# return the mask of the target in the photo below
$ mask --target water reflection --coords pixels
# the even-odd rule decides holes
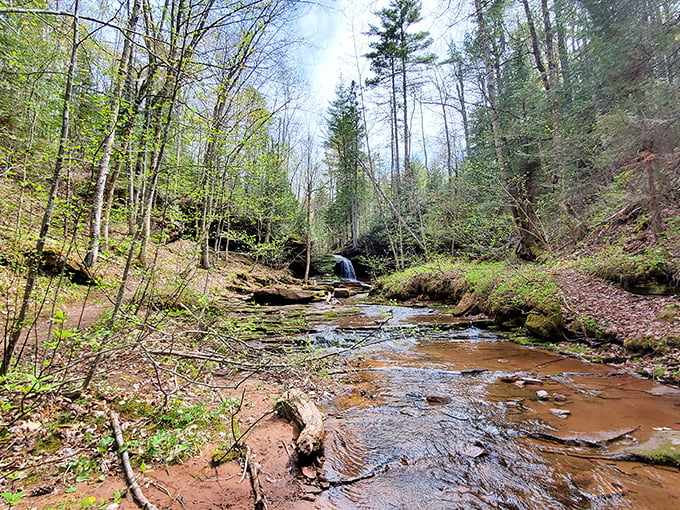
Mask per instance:
[[[367,362],[348,375],[349,391],[335,401],[327,421],[325,476],[334,485],[318,499],[319,508],[350,509],[578,509],[641,508],[659,509],[680,507],[680,500],[676,488],[680,482],[679,470],[655,468],[638,464],[634,474],[625,473],[620,464],[600,459],[633,438],[624,438],[606,450],[543,443],[530,437],[532,432],[566,433],[611,430],[632,424],[640,427],[639,441],[644,439],[653,425],[680,423],[678,398],[651,396],[641,387],[652,383],[630,377],[616,378],[605,377],[612,368],[590,364],[500,340],[495,334],[475,327],[455,331],[420,325],[416,328],[362,329],[335,328],[319,334],[345,345],[371,333]],[[565,421],[549,412],[550,406],[563,405],[543,402],[536,398],[536,388],[501,382],[500,378],[520,371],[542,380],[540,388],[564,395],[572,415]],[[410,321],[415,312],[400,309],[397,321]]]

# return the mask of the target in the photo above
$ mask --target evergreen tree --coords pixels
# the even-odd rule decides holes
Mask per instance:
[[[356,85],[353,80],[347,88],[339,85],[336,92],[337,96],[329,109],[329,118],[328,122],[329,136],[326,144],[330,152],[329,156],[330,172],[336,183],[336,192],[335,199],[329,210],[330,215],[329,219],[331,224],[339,221],[342,226],[349,226],[349,236],[353,248],[358,248],[358,233],[360,197],[364,187],[364,181],[359,166],[362,155],[361,148],[364,131],[356,94]]]
[[[401,177],[399,167],[399,120],[401,121],[403,149],[403,174],[407,191],[412,196],[415,191],[416,178],[410,163],[410,115],[408,105],[408,93],[412,83],[409,76],[417,66],[434,62],[436,55],[429,53],[422,53],[433,43],[427,31],[410,32],[411,27],[422,19],[420,14],[421,4],[420,0],[392,0],[389,7],[375,13],[380,18],[381,27],[371,25],[368,35],[377,36],[379,40],[369,43],[373,51],[365,55],[371,62],[371,68],[376,75],[373,79],[369,79],[366,83],[374,85],[388,81],[390,90],[392,142],[393,149],[392,154],[393,184],[398,190],[401,186]],[[401,117],[397,114],[401,109]]]

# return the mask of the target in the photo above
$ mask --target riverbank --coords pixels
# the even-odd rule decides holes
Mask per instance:
[[[385,298],[407,303],[439,302],[451,308],[451,313],[460,317],[488,316],[498,326],[523,341],[545,342],[547,347],[581,355],[592,361],[621,364],[638,373],[669,383],[680,384],[680,300],[675,296],[633,294],[578,268],[574,264],[522,265],[509,262],[484,264],[461,262],[441,261],[423,265],[385,277],[377,283],[378,293]]]
[[[110,411],[118,413],[134,471],[143,490],[165,508],[190,509],[221,508],[226,498],[231,509],[244,510],[252,507],[252,492],[244,466],[257,462],[262,469],[261,484],[273,508],[311,509],[319,488],[316,468],[302,472],[294,463],[294,426],[271,412],[287,387],[300,387],[318,401],[343,388],[335,374],[347,367],[308,342],[307,335],[314,324],[363,325],[368,333],[387,324],[382,318],[369,316],[358,309],[361,300],[345,300],[285,306],[257,305],[251,299],[255,292],[265,287],[300,288],[305,286],[284,271],[273,271],[239,255],[218,263],[213,271],[185,271],[187,243],[178,241],[159,250],[158,266],[163,269],[151,285],[141,278],[132,280],[125,296],[131,304],[112,333],[105,329],[108,310],[105,285],[84,293],[75,287],[59,303],[63,319],[56,329],[61,345],[51,367],[69,367],[68,380],[80,380],[88,370],[102,338],[108,338],[108,350],[88,391],[60,390],[48,377],[32,381],[23,370],[3,384],[4,434],[1,439],[2,491],[17,501],[11,508],[136,508],[127,493],[111,431]],[[587,359],[614,362],[657,379],[677,383],[677,353],[666,339],[677,331],[677,297],[636,296],[571,267],[438,262],[396,274],[377,282],[380,294],[371,297],[371,302],[397,299],[422,305],[440,301],[439,313],[465,325],[489,316],[519,343],[532,341],[528,333],[540,333],[538,318],[554,320],[558,333],[540,346]],[[37,321],[35,337],[45,334],[49,321]],[[101,274],[107,279],[118,270],[113,261]],[[229,461],[213,466],[212,461],[217,450]],[[654,342],[641,343],[636,355],[634,338],[654,338]],[[26,361],[35,364],[32,354]]]

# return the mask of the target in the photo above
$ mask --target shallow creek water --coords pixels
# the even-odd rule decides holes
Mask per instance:
[[[319,345],[342,347],[355,346],[362,356],[344,376],[348,391],[327,406],[324,475],[334,485],[316,501],[319,508],[346,509],[675,509],[680,508],[680,469],[613,460],[607,458],[625,447],[646,441],[658,428],[680,429],[680,397],[654,382],[624,374],[610,366],[593,364],[507,341],[491,332],[479,329],[425,309],[368,306],[354,316],[342,318],[334,325],[319,329],[313,340]],[[561,438],[573,443],[595,443],[621,434],[629,429],[630,433],[598,447],[567,445],[553,438]],[[530,379],[523,387],[500,379],[517,373]],[[538,400],[536,390],[547,390],[551,400]],[[571,411],[565,419],[552,414],[557,409]]]

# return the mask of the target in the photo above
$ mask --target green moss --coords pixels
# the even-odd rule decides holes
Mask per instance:
[[[32,450],[33,453],[38,454],[52,454],[61,448],[63,442],[61,438],[55,434],[51,433],[45,437],[39,438],[36,442]]]
[[[680,321],[680,306],[674,304],[668,305],[659,313],[658,318],[672,324],[673,323]]]
[[[624,347],[633,352],[642,353],[665,353],[668,348],[667,338],[658,338],[647,336],[643,337],[635,337],[624,340]]]
[[[604,338],[606,335],[606,330],[604,326],[600,324],[598,320],[591,316],[586,314],[578,315],[571,321],[570,328],[571,330],[578,331],[590,338]]]
[[[553,316],[548,316],[536,313],[529,313],[526,319],[525,326],[530,333],[535,336],[542,339],[548,339],[556,337],[562,332],[562,325],[560,321]]]
[[[647,284],[664,284],[672,281],[674,274],[680,271],[680,264],[671,255],[668,251],[660,247],[650,248],[639,254],[626,253],[622,245],[614,245],[606,248],[595,256],[584,258],[576,264],[578,268],[616,284],[629,288]]]
[[[155,407],[147,402],[136,400],[132,398],[127,400],[122,404],[118,404],[118,411],[122,414],[130,416],[132,418],[139,418],[153,415],[155,411]]]
[[[406,300],[421,296],[438,301],[459,303],[464,295],[469,302],[465,308],[482,311],[493,316],[499,324],[510,326],[523,326],[527,312],[534,312],[547,317],[558,330],[562,327],[563,320],[561,308],[562,294],[548,269],[543,266],[529,265],[516,265],[508,263],[482,263],[439,261],[439,262],[410,268],[383,278],[379,282],[379,287],[388,299]]]
[[[647,463],[675,466],[680,466],[680,447],[677,445],[680,444],[680,437],[678,431],[658,431],[647,441],[639,445],[625,448],[620,452],[634,457]]]

